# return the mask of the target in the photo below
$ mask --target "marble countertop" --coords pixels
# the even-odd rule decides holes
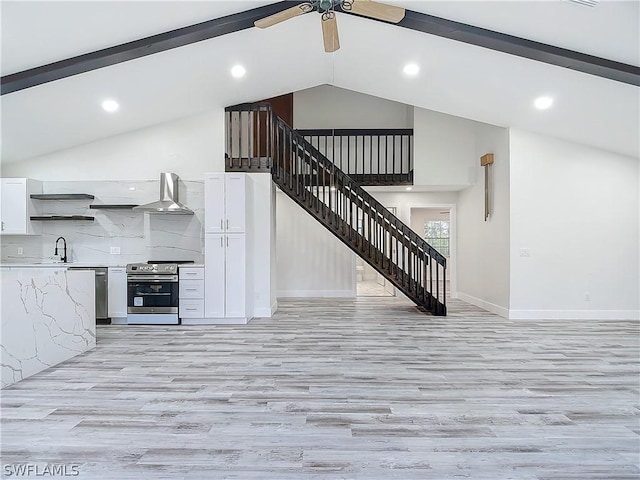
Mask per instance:
[[[41,263],[35,262],[31,263],[4,263],[0,264],[0,268],[58,268],[81,267],[117,267],[124,268],[126,265],[108,265],[104,264],[83,262],[73,263],[65,263],[43,262]]]
[[[127,265],[120,264],[114,265],[110,264],[86,262],[61,263],[47,262],[26,262],[24,263],[0,263],[0,268],[57,268],[80,267],[98,267],[121,268],[125,268]],[[186,268],[193,267],[200,268],[204,267],[204,263],[195,263],[193,264],[183,264],[179,265],[179,268]]]

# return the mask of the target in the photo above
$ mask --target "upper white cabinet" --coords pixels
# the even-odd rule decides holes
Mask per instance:
[[[212,173],[205,176],[205,233],[244,233],[246,226],[246,212],[247,174],[241,173]]]
[[[0,233],[4,235],[36,235],[41,233],[41,227],[38,222],[31,222],[29,217],[36,214],[34,201],[30,198],[30,194],[35,194],[42,193],[42,183],[33,179],[21,178],[2,178],[0,185],[0,212],[1,228]]]

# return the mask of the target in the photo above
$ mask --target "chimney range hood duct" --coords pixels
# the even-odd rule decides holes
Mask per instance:
[[[179,202],[178,197],[178,185],[179,177],[173,173],[160,173],[160,200],[150,203],[134,207],[133,210],[154,213],[172,214],[193,215],[194,212]]]

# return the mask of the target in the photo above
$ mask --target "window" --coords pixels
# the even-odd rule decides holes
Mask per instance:
[[[424,225],[424,239],[434,248],[440,253],[445,256],[449,256],[449,230],[450,225],[449,221],[426,221]]]

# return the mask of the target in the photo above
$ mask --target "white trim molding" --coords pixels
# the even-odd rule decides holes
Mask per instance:
[[[552,320],[554,319],[563,320],[640,320],[640,310],[509,310],[509,319],[520,320]]]
[[[506,319],[510,318],[509,315],[510,311],[506,308],[467,294],[458,291],[456,296],[453,298],[458,298],[466,302],[479,307],[502,317]]]
[[[254,310],[254,317],[269,318],[273,316],[277,309],[278,308],[277,301],[270,307],[256,307]]]
[[[355,296],[353,291],[351,289],[347,290],[284,290],[278,291],[277,298],[333,298],[337,297],[348,298],[352,298]]]

